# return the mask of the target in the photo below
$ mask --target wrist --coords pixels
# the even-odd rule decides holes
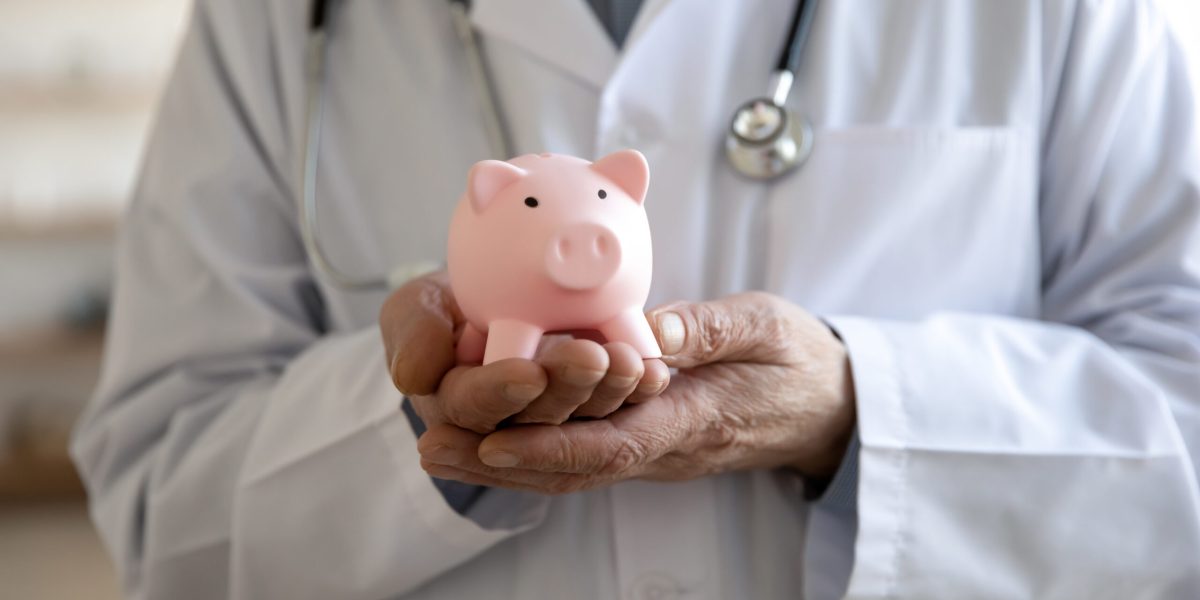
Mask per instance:
[[[804,449],[790,466],[805,476],[821,479],[831,478],[841,464],[855,432],[857,422],[853,378],[849,357],[845,345],[831,328],[829,332],[831,342],[825,355],[830,367],[822,370],[826,375],[823,385],[817,386],[822,392],[810,396],[811,405],[802,408],[807,414],[806,419],[812,423],[811,428],[803,433],[809,440]]]
[[[801,459],[792,464],[792,468],[808,477],[818,479],[831,479],[843,461],[855,432],[853,410],[853,403],[847,403],[849,407],[849,417],[838,419],[837,424],[830,426],[830,434],[824,442],[805,453]]]

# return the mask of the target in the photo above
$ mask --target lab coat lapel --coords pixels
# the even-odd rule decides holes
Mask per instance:
[[[647,206],[655,248],[654,279],[649,305],[676,299],[698,300],[727,290],[715,280],[738,279],[746,261],[740,253],[734,251],[728,221],[740,222],[742,216],[725,214],[732,210],[745,212],[764,187],[733,179],[732,171],[725,166],[722,145],[730,113],[739,102],[764,90],[772,52],[779,42],[774,22],[790,8],[789,3],[648,0],[626,43],[624,53],[603,95],[597,126],[597,157],[623,147],[635,147],[646,155],[652,171]]]
[[[634,20],[626,38],[624,47],[629,48],[635,44],[649,29],[663,10],[672,0],[644,0]]]
[[[471,12],[472,23],[482,35],[499,39],[523,49],[539,59],[600,89],[606,85],[616,65],[617,49],[591,10],[583,0],[556,1],[530,0],[474,0]]]

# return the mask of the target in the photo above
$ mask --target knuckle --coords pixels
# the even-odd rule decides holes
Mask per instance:
[[[416,308],[441,307],[445,304],[445,294],[443,288],[431,274],[411,280],[389,294],[381,306],[379,314],[379,322],[386,326],[411,319]]]
[[[742,306],[746,308],[743,318],[738,319],[742,329],[748,335],[753,336],[753,344],[761,348],[783,350],[792,342],[793,326],[788,303],[777,295],[759,291],[742,294],[740,298]]]
[[[441,412],[449,423],[459,426],[461,426],[464,420],[460,407],[455,402],[447,402],[446,396],[440,395],[433,400],[439,407]]]
[[[559,428],[557,441],[549,447],[546,463],[551,469],[568,473],[581,473],[592,472],[596,470],[597,459],[595,452],[589,452],[587,448],[576,443],[572,438]]]
[[[411,407],[427,428],[445,421],[445,415],[434,398],[427,396],[408,396]]]
[[[726,421],[718,421],[710,426],[707,431],[709,439],[708,444],[712,448],[722,449],[734,447],[738,442],[737,427]]]
[[[565,470],[572,471],[579,469],[584,462],[583,457],[576,445],[563,431],[559,430],[559,435],[557,443],[553,444],[553,449],[550,453],[550,463],[553,465],[561,465]]]
[[[447,421],[456,426],[481,434],[491,433],[493,427],[489,425],[485,416],[474,406],[460,402],[450,401],[443,397],[438,397],[438,403]]]
[[[787,345],[791,334],[789,324],[783,319],[772,316],[764,320],[759,326],[758,330],[762,332],[762,341],[770,347],[777,348],[783,348]]]
[[[598,471],[603,476],[616,476],[627,472],[636,466],[641,464],[646,460],[648,453],[643,445],[630,438],[626,438],[615,446],[607,461]]]
[[[694,315],[697,326],[694,332],[688,333],[695,336],[691,341],[697,353],[703,356],[710,356],[726,345],[730,333],[728,320],[725,311],[719,310],[711,304],[700,304],[695,307]]]

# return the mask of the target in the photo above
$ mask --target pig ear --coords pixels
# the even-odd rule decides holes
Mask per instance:
[[[601,158],[591,165],[592,169],[608,178],[618,185],[640,205],[644,202],[648,188],[649,178],[649,171],[648,164],[644,156],[636,150],[628,149],[612,153]]]
[[[527,172],[506,162],[495,160],[485,160],[472,165],[468,175],[467,192],[473,207],[477,213],[483,211],[503,189],[525,176]]]

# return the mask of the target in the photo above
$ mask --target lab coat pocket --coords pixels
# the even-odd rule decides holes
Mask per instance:
[[[937,309],[1023,314],[1035,311],[1039,283],[1035,136],[1032,130],[1002,127],[944,128],[894,128],[862,127],[818,132],[812,156],[797,172],[775,185],[766,199],[766,288],[818,311],[912,319]]]

